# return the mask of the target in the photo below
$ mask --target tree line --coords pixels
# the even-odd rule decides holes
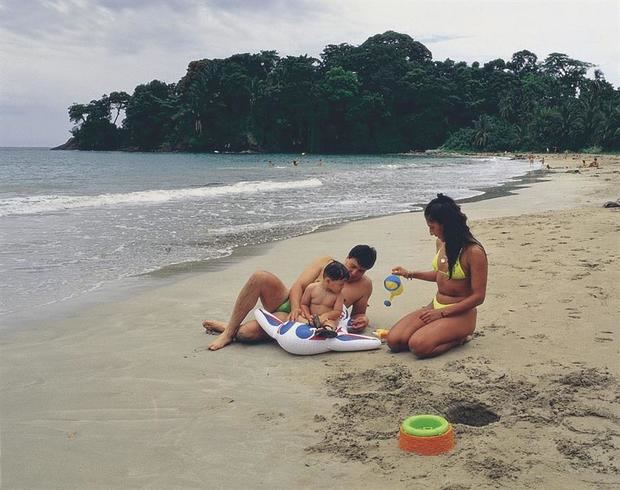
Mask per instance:
[[[620,89],[615,89],[598,69],[590,79],[586,74],[593,65],[556,52],[540,62],[535,53],[525,50],[514,53],[509,61],[497,59],[484,64],[433,60],[429,49],[406,34],[390,31],[372,36],[357,47],[346,43],[326,46],[318,59],[306,55],[279,57],[275,51],[262,51],[257,54],[236,54],[225,59],[205,59],[191,62],[184,77],[172,85],[156,80],[137,86],[133,93],[113,92],[87,104],[72,104],[67,111],[74,125],[69,147],[86,150],[187,151],[245,151],[335,153],[382,153],[439,148],[472,151],[620,151]]]

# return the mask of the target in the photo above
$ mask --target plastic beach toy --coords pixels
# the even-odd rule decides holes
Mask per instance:
[[[342,315],[336,329],[337,336],[330,338],[318,335],[316,328],[307,323],[280,320],[272,314],[259,308],[254,311],[255,318],[266,333],[277,341],[280,346],[289,353],[299,355],[312,355],[332,351],[359,351],[377,349],[381,347],[381,339],[347,332],[350,319],[349,312],[343,307]]]
[[[445,418],[434,415],[415,415],[404,420],[400,427],[399,442],[399,447],[403,450],[421,455],[437,455],[450,451],[455,445],[455,438],[453,428]]]
[[[403,421],[402,425],[403,429],[407,434],[422,437],[427,437],[440,435],[446,432],[449,428],[449,424],[445,418],[434,415],[417,415],[409,417]]]
[[[404,290],[400,277],[395,275],[391,274],[384,279],[384,286],[386,290],[390,293],[389,299],[384,301],[384,305],[388,307],[392,304],[391,302],[393,298],[401,294]]]
[[[386,338],[389,332],[389,329],[386,329],[381,328],[374,330],[372,333],[373,335],[382,340]]]

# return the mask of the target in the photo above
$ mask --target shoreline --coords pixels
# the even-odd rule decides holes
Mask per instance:
[[[18,329],[37,330],[42,322],[57,321],[65,317],[81,313],[98,304],[115,302],[129,295],[133,295],[173,284],[177,281],[205,273],[221,270],[245,258],[268,253],[270,247],[276,243],[325,231],[337,230],[350,223],[366,221],[420,212],[425,203],[413,203],[411,211],[378,216],[372,216],[349,220],[334,224],[322,225],[315,229],[301,234],[263,243],[236,246],[229,255],[211,259],[191,261],[161,266],[154,270],[109,281],[99,287],[63,301],[37,307],[33,311],[7,314],[0,317],[0,334]],[[477,189],[481,194],[457,200],[461,204],[483,201],[506,196],[523,187],[527,187],[545,179],[546,169],[534,169],[510,181],[492,187]],[[484,158],[490,155],[478,154],[466,157]],[[428,155],[431,159],[437,155]]]
[[[620,157],[578,174],[559,169],[550,171],[548,180],[516,189],[512,195],[462,204],[473,231],[487,249],[491,270],[486,303],[480,307],[474,340],[437,358],[420,361],[407,354],[393,354],[384,346],[376,351],[296,357],[269,343],[254,345],[233,344],[216,353],[206,350],[213,337],[204,334],[200,323],[206,316],[226,320],[241,284],[257,267],[273,271],[289,284],[312,256],[328,254],[341,259],[355,243],[368,243],[378,248],[378,264],[368,273],[375,285],[368,312],[373,329],[386,327],[433,296],[433,284],[409,281],[390,309],[383,306],[382,279],[395,264],[428,270],[435,244],[420,213],[405,213],[355,222],[258,247],[262,254],[248,256],[221,269],[184,277],[170,284],[79,312],[43,330],[17,332],[1,342],[0,400],[3,485],[10,487],[214,487],[239,488],[252,481],[255,488],[329,487],[337,477],[342,488],[411,488],[411,483],[440,488],[599,488],[613,485],[620,470],[615,454],[620,446],[619,328],[617,322],[618,211],[601,207],[605,201],[619,199]],[[412,413],[473,414],[454,423],[457,440],[455,451],[443,456],[425,459],[398,450],[398,424]],[[484,408],[500,417],[496,423],[480,424]]]

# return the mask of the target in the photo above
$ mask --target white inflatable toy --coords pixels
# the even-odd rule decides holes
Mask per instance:
[[[357,351],[377,349],[381,346],[381,340],[374,337],[348,333],[347,327],[350,319],[348,311],[343,307],[343,313],[337,328],[337,337],[327,338],[315,334],[315,328],[306,323],[290,321],[283,322],[271,313],[261,309],[256,309],[254,313],[255,318],[268,335],[275,339],[282,348],[291,354],[302,355],[313,355],[330,351]]]

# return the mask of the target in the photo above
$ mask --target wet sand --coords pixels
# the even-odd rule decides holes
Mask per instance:
[[[384,346],[378,351],[295,357],[273,344],[250,345],[234,344],[216,353],[206,350],[213,337],[203,334],[202,318],[226,319],[241,283],[255,269],[269,269],[290,283],[311,257],[330,253],[341,259],[355,243],[370,243],[378,249],[378,263],[369,274],[376,285],[369,309],[373,329],[390,327],[400,316],[432,299],[433,284],[407,280],[404,293],[385,309],[382,280],[394,264],[428,270],[435,248],[420,212],[367,220],[260,247],[234,261],[161,287],[75,313],[53,325],[3,334],[0,346],[0,397],[1,487],[6,488],[83,488],[88,487],[331,488],[613,488],[620,476],[619,300],[620,210],[602,208],[604,202],[620,198],[620,158],[599,156],[600,169],[574,169],[585,156],[545,156],[543,181],[513,191],[513,195],[463,204],[474,232],[488,251],[490,271],[487,299],[479,309],[477,329],[473,341],[438,358],[420,361],[407,353],[393,354]],[[398,423],[414,413],[441,413],[453,422],[458,445],[449,455],[424,458],[403,452],[397,446]]]

